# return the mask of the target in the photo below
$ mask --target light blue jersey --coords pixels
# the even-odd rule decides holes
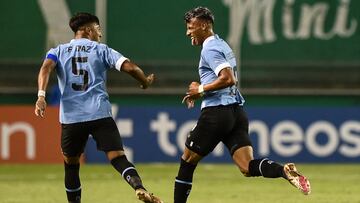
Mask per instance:
[[[219,74],[221,70],[228,67],[232,68],[235,77],[237,81],[236,59],[231,49],[225,41],[221,39],[218,35],[213,35],[215,36],[208,37],[203,43],[201,52],[201,56],[199,64],[199,72],[201,84],[205,85],[211,83],[217,79]],[[226,88],[214,91],[209,91],[205,92],[201,106],[201,108],[212,106],[227,105],[237,103],[240,105],[243,105],[245,101],[241,95],[236,85],[236,84],[231,87]]]
[[[88,39],[83,38],[81,39],[73,39],[69,43],[60,45],[48,51],[47,58],[53,60],[56,64],[56,68],[59,86],[61,94],[60,105],[60,123],[67,124],[89,121],[112,116],[111,107],[106,89],[106,71],[111,68],[115,68],[120,71],[122,63],[127,59],[121,54],[105,45]]]

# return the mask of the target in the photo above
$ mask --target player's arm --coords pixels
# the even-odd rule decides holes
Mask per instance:
[[[220,72],[217,79],[211,83],[204,85],[203,86],[203,92],[210,91],[212,91],[226,88],[232,86],[236,84],[236,80],[232,70],[232,68],[228,67],[227,68],[223,68]],[[200,90],[199,89],[199,84],[197,87],[195,84],[193,88],[192,86],[192,91]]]
[[[236,80],[233,73],[232,69],[229,67],[225,68],[224,68],[220,71],[217,79],[211,83],[207,84],[201,85],[197,82],[192,82],[189,86],[188,90],[185,97],[184,96],[183,101],[186,101],[189,108],[189,102],[195,100],[199,98],[207,91],[212,91],[221,89],[232,86],[236,83]]]
[[[126,60],[122,63],[121,70],[127,73],[141,83],[140,87],[143,89],[145,89],[147,88],[153,83],[154,79],[154,74],[151,74],[147,76],[144,73],[141,68],[140,68],[135,64],[129,61],[130,60]]]
[[[35,105],[35,115],[43,118],[45,114],[46,105],[45,96],[46,89],[48,85],[50,75],[54,68],[55,68],[56,64],[53,60],[49,59],[45,59],[40,69],[40,71],[38,75],[38,98]]]

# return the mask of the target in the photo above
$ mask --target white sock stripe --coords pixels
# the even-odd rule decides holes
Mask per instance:
[[[121,175],[122,175],[123,179],[124,178],[124,174],[129,170],[134,169],[132,170],[137,170],[133,167],[129,167],[127,168],[123,171]]]
[[[192,185],[192,182],[180,181],[182,180],[175,179],[175,182],[189,185]]]
[[[259,170],[262,176],[263,176],[263,174],[261,168],[262,163],[266,160],[268,160],[268,158],[264,158],[260,163],[259,166]]]
[[[75,192],[81,190],[81,185],[80,187],[75,189],[71,189],[65,188],[67,192]]]

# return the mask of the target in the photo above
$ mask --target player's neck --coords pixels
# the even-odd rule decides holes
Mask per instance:
[[[212,29],[210,29],[206,32],[205,36],[205,40],[206,39],[210,37],[215,35]]]
[[[215,35],[213,31],[212,30],[208,30],[210,31],[205,34],[203,39],[204,39],[203,43],[201,44],[204,45],[205,41],[209,41],[207,40],[210,36],[211,37]]]
[[[89,39],[90,41],[90,37],[86,32],[82,31],[79,31],[75,33],[74,39],[83,39],[81,38]]]

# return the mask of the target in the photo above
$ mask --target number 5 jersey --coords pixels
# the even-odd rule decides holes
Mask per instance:
[[[106,88],[106,71],[112,68],[115,68],[120,71],[123,61],[129,60],[118,52],[104,44],[83,38],[71,40],[69,43],[59,45],[55,48],[49,50],[46,56],[47,59],[53,60],[56,64],[56,69],[60,92],[61,92],[60,107],[60,122],[66,124],[90,121],[112,116],[111,110],[111,106]]]

